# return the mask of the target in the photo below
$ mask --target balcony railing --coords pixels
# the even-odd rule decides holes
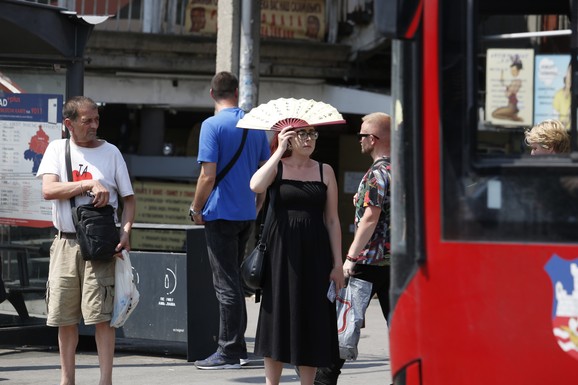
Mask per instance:
[[[24,0],[40,4],[58,6],[83,15],[110,15],[109,19],[95,27],[96,30],[166,34],[216,34],[216,2],[208,2],[193,0]],[[283,6],[279,5],[280,1],[258,0],[261,4],[261,33],[262,37],[293,38],[335,43],[343,37],[349,36],[356,25],[365,26],[371,22],[373,13],[373,1],[365,2],[363,8],[357,4],[357,0],[312,0],[304,2],[296,1],[294,6],[290,1],[283,2]]]
[[[25,0],[35,3],[62,7],[82,15],[110,15],[109,19],[95,27],[95,29],[113,31],[170,34],[180,34],[187,33],[185,25],[185,14],[189,0]]]
[[[380,0],[367,0],[362,2],[358,0],[248,0],[261,2],[261,16],[260,25],[262,38],[274,38],[350,45],[352,52],[371,52],[384,46],[385,38],[377,33],[373,21],[373,3]],[[40,4],[58,6],[82,15],[110,15],[107,20],[95,26],[95,31],[127,32],[172,35],[201,35],[216,36],[217,26],[217,1],[199,0],[23,0]]]

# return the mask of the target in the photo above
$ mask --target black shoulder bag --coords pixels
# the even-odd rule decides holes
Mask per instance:
[[[269,200],[268,204],[264,207],[264,222],[260,225],[259,234],[259,238],[256,246],[250,254],[244,258],[240,269],[242,278],[248,288],[255,290],[255,302],[260,302],[260,296],[265,274],[265,263],[267,248],[265,241],[267,238],[267,233],[270,227],[272,219],[272,212],[274,205],[275,190],[278,186],[274,186],[273,188],[270,187],[267,192]],[[275,182],[280,178],[280,171],[278,171]],[[280,163],[278,169],[281,170]]]
[[[84,260],[92,261],[101,260],[111,260],[116,252],[116,248],[120,240],[119,232],[114,219],[114,208],[110,205],[98,208],[91,204],[82,205],[75,207],[74,196],[70,200],[73,220],[76,230],[77,240]],[[66,141],[66,163],[68,178],[69,181],[73,181],[69,138]]]
[[[260,225],[259,238],[257,245],[253,250],[243,261],[240,268],[242,278],[248,288],[255,290],[255,302],[259,302],[262,286],[264,279],[264,271],[267,248],[265,241],[266,237],[266,232],[270,225],[271,217],[270,210],[266,208],[265,218],[265,222]]]

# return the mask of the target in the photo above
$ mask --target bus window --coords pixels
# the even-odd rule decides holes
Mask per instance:
[[[555,15],[544,6],[540,14],[517,13],[505,2],[506,10],[495,1],[489,9],[483,9],[483,1],[468,10],[466,2],[446,0],[440,8],[440,32],[441,48],[440,95],[443,168],[443,238],[449,240],[513,241],[534,242],[576,242],[578,231],[578,166],[572,153],[543,156],[531,156],[529,147],[525,141],[525,132],[540,122],[549,119],[561,120],[570,135],[573,152],[577,149],[576,127],[572,127],[571,58],[571,22],[563,7],[554,7]]]

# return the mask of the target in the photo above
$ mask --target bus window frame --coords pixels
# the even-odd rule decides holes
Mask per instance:
[[[525,1],[523,7],[518,7],[515,1],[502,2],[496,0],[486,1],[478,1],[476,13],[474,5],[469,10],[469,17],[473,22],[468,25],[478,25],[480,18],[485,15],[499,15],[566,14],[571,20],[571,30],[544,31],[480,36],[475,34],[469,41],[474,41],[473,47],[468,47],[468,58],[471,62],[467,69],[474,68],[476,57],[480,52],[479,47],[482,42],[505,39],[524,39],[547,36],[571,35],[570,49],[572,72],[572,79],[571,120],[572,124],[570,132],[571,140],[571,152],[567,154],[560,154],[548,156],[532,157],[527,153],[511,155],[491,155],[479,154],[477,135],[479,131],[477,111],[481,108],[479,99],[474,100],[475,106],[472,110],[472,116],[468,117],[470,129],[465,138],[464,148],[469,149],[469,162],[472,172],[482,176],[501,174],[503,172],[511,172],[530,173],[542,170],[562,175],[575,174],[578,167],[578,126],[576,109],[578,105],[578,7],[573,7],[573,17],[567,12],[568,8],[563,1],[542,2]],[[468,74],[468,79],[473,80],[473,92],[468,92],[469,95],[480,93],[480,87],[475,81],[477,73]],[[525,13],[519,13],[522,8]]]
[[[467,7],[468,17],[452,26],[444,22],[443,18],[452,18],[454,7],[465,6],[448,0],[439,16],[439,89],[439,123],[441,171],[440,178],[441,199],[439,236],[444,242],[483,241],[516,242],[532,241],[521,236],[526,215],[508,215],[505,209],[492,207],[483,200],[487,193],[484,187],[486,181],[495,178],[509,188],[518,181],[518,177],[525,178],[520,187],[525,192],[529,191],[531,182],[545,183],[553,177],[575,176],[578,166],[578,152],[556,155],[536,157],[520,150],[515,153],[494,155],[481,154],[478,141],[479,117],[479,107],[485,104],[483,98],[479,97],[484,90],[482,73],[479,66],[480,55],[485,48],[480,39],[482,29],[477,27],[482,16],[476,12],[475,4]],[[563,220],[552,221],[547,213],[531,225],[541,238],[536,238],[536,242],[543,241]],[[572,121],[576,123],[576,88],[573,88]],[[436,189],[435,181],[427,176],[431,171],[425,171],[426,185]],[[514,129],[522,141],[525,126]],[[424,94],[425,106],[433,104],[433,99]],[[459,212],[455,211],[455,202],[464,202]],[[510,231],[499,234],[499,230],[503,225]],[[548,230],[542,230],[540,222],[546,223]],[[560,237],[559,242],[568,242],[568,238]],[[430,132],[433,127],[424,127],[424,131]],[[454,10],[461,15],[467,10]],[[424,151],[429,152],[431,148],[426,144]],[[433,143],[431,135],[425,143]],[[574,135],[574,146],[578,140],[578,136]],[[431,70],[427,78],[433,78]],[[511,136],[512,144],[517,137]],[[509,196],[498,193],[501,198]],[[576,22],[571,26],[576,30]],[[568,215],[574,211],[567,210]],[[508,227],[510,223],[517,226]]]

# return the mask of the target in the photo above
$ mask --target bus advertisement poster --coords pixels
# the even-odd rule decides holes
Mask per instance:
[[[571,83],[571,78],[570,55],[553,54],[549,55],[536,55],[535,62],[535,82],[534,105],[534,125],[542,121],[548,119],[557,119],[561,121],[567,129],[570,129]]]
[[[534,49],[487,49],[486,76],[486,101],[485,106],[486,118],[492,125],[507,126],[531,126],[533,121],[533,95],[534,65]]]

